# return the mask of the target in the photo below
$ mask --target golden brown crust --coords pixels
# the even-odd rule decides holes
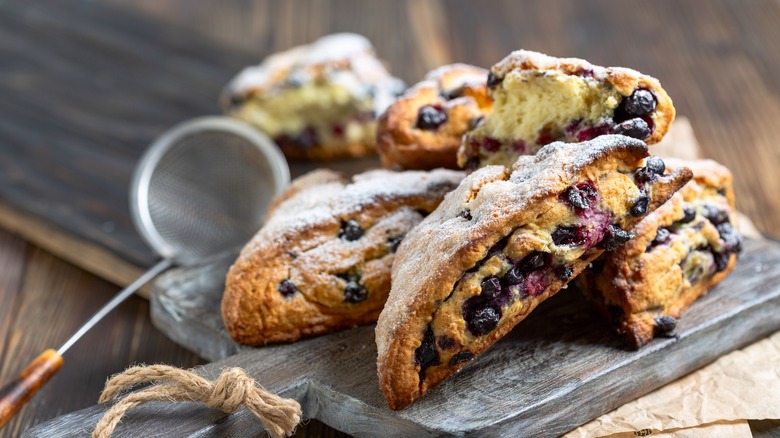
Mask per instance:
[[[453,329],[462,333],[465,322],[456,303],[454,312],[448,313],[448,300],[460,278],[486,256],[488,249],[521,227],[534,230],[543,226],[537,221],[544,220],[546,226],[557,223],[565,224],[572,212],[559,201],[560,194],[575,182],[586,180],[597,181],[606,175],[618,181],[628,180],[621,172],[634,172],[647,154],[647,147],[640,141],[620,136],[604,136],[583,145],[550,144],[536,156],[526,156],[519,158],[512,173],[500,166],[488,166],[473,173],[427,218],[409,234],[399,249],[394,262],[392,291],[376,327],[379,382],[391,409],[401,409],[419,398],[430,388],[466,364],[455,362],[448,366],[432,366],[421,384],[419,375],[421,368],[415,364],[415,352],[421,345],[428,326],[435,331]],[[476,339],[453,336],[455,346],[468,344],[468,352],[479,355],[520,321],[539,303],[559,290],[567,281],[555,278],[541,295],[521,302],[513,315],[506,314],[495,329]],[[631,182],[631,187],[604,187],[603,201],[610,205],[620,227],[632,226],[641,218],[628,216],[629,201],[640,192]],[[690,170],[681,169],[672,175],[661,178],[652,186],[648,211],[653,211],[691,178]],[[511,249],[519,251],[519,257],[541,247],[533,245],[553,245],[525,236]],[[602,251],[591,246],[571,266],[574,276]],[[462,217],[466,209],[472,219]]]
[[[601,311],[607,316],[630,347],[639,348],[649,342],[656,334],[671,331],[682,312],[698,298],[725,278],[734,267],[740,244],[740,238],[733,226],[734,212],[734,199],[731,173],[723,166],[711,160],[690,161],[666,159],[667,170],[684,166],[693,170],[694,178],[665,204],[644,219],[633,231],[637,236],[618,250],[606,254],[578,279],[578,283]],[[721,257],[720,266],[716,262],[716,257]]]
[[[371,171],[353,177],[352,181],[332,171],[318,170],[298,179],[274,202],[265,225],[245,247],[228,273],[222,304],[223,319],[230,335],[237,342],[250,345],[288,341],[375,321],[389,291],[390,271],[395,249],[406,233],[439,204],[445,193],[455,187],[462,177],[460,172],[445,170],[426,172],[409,172]]]
[[[393,103],[379,119],[377,131],[377,148],[380,154],[383,167],[395,169],[410,169],[457,168],[456,154],[462,137],[474,124],[477,120],[490,112],[492,101],[488,95],[486,86],[487,70],[466,64],[453,64],[438,68],[428,73],[423,81],[412,87]],[[417,125],[418,116],[423,106],[432,106],[440,109],[447,117],[447,121],[434,129],[423,129]]]

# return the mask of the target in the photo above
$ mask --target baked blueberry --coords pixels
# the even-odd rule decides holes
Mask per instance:
[[[481,295],[485,297],[491,298],[495,298],[501,291],[501,285],[499,279],[495,277],[490,277],[483,280],[481,284]]]
[[[656,109],[657,103],[656,98],[650,90],[640,88],[636,90],[627,98],[625,100],[624,104],[626,113],[635,116],[643,116],[651,114]]]
[[[283,279],[279,284],[277,289],[280,293],[286,297],[289,297],[293,295],[297,292],[297,289],[293,283],[288,279]]]
[[[597,192],[592,182],[586,182],[568,188],[564,193],[564,202],[568,202],[573,208],[582,210],[587,209],[598,200]]]
[[[383,167],[397,169],[413,169],[458,168],[456,155],[464,134],[474,128],[491,109],[492,101],[487,93],[487,70],[464,64],[452,64],[437,68],[426,75],[424,80],[409,88],[402,96],[395,100],[379,118],[376,136],[378,149]]]
[[[657,246],[666,244],[670,242],[671,234],[668,228],[659,228],[656,233],[655,237],[648,245],[646,251],[650,251]]]
[[[388,237],[387,242],[388,247],[389,247],[391,252],[393,252],[397,251],[398,247],[402,241],[403,240],[403,236],[390,236],[392,237]]]
[[[730,219],[726,210],[716,205],[710,203],[706,203],[701,206],[702,215],[714,225],[716,226],[726,222]]]
[[[498,77],[495,73],[491,72],[489,72],[487,78],[487,86],[490,88],[494,88],[502,82],[502,79]]]
[[[339,237],[349,241],[354,241],[360,238],[363,234],[363,229],[357,221],[350,219],[342,224],[342,227],[340,232]]]
[[[521,272],[529,272],[540,269],[548,262],[550,255],[551,254],[539,251],[533,251],[528,255],[523,258],[517,265]]]
[[[228,272],[222,303],[223,320],[230,336],[238,343],[250,345],[292,341],[354,326],[375,322],[389,292],[391,267],[398,245],[409,231],[436,208],[446,193],[456,186],[463,176],[461,172],[446,170],[393,172],[384,170],[369,171],[350,178],[330,170],[317,170],[294,180],[289,188],[272,201],[264,226],[245,247]]]
[[[419,110],[416,124],[417,128],[427,130],[435,130],[447,121],[447,114],[444,108],[440,105],[425,105]]]
[[[573,275],[573,270],[571,267],[567,266],[561,266],[556,269],[556,274],[558,278],[564,281],[567,281],[571,279]]]
[[[555,229],[551,235],[553,243],[560,246],[571,245],[576,245],[582,243],[585,239],[583,233],[584,227],[575,225],[573,226],[560,226]]]
[[[682,169],[660,176],[640,189],[635,182],[634,174],[649,154],[644,142],[625,136],[601,136],[585,145],[549,144],[535,156],[520,156],[510,173],[502,166],[491,166],[479,169],[466,178],[457,189],[449,194],[439,208],[408,235],[395,258],[391,294],[376,327],[379,381],[391,409],[398,409],[412,402],[464,365],[458,353],[466,352],[478,356],[520,322],[540,303],[555,294],[579,271],[605,251],[598,245],[608,237],[616,246],[643,217],[629,214],[634,201],[641,193],[647,198],[647,210],[661,204],[690,179],[690,171]],[[453,339],[453,348],[438,350],[440,364],[430,366],[422,373],[411,358],[410,345],[420,345],[429,326],[435,338],[445,336]],[[466,207],[472,211],[472,221],[454,220]]]
[[[452,356],[449,362],[450,366],[456,365],[470,360],[474,358],[474,354],[468,351],[462,351]]]
[[[581,59],[553,57],[525,50],[519,50],[511,53],[492,67],[487,80],[487,91],[494,100],[494,107],[474,129],[467,131],[458,151],[458,164],[465,168],[498,164],[510,168],[519,155],[534,154],[542,147],[554,141],[573,143],[587,141],[603,135],[620,134],[643,140],[650,144],[658,143],[667,132],[676,113],[671,100],[656,79],[632,70],[619,68],[595,66]]]
[[[631,214],[634,216],[641,216],[645,215],[648,211],[649,203],[649,198],[646,193],[642,192],[631,207]]]
[[[426,331],[421,344],[415,351],[415,362],[420,368],[420,374],[423,374],[428,367],[433,365],[437,365],[440,363],[440,359],[434,343],[434,334],[430,327]]]
[[[665,334],[670,332],[675,329],[677,324],[677,320],[673,317],[669,315],[662,315],[654,318],[655,326],[655,330],[659,333]]]
[[[508,286],[520,284],[524,281],[524,277],[522,268],[518,265],[514,265],[506,273],[503,278],[505,282]]]
[[[730,222],[734,211],[731,173],[724,167],[710,160],[687,161],[670,159],[666,163],[671,170],[687,167],[693,170],[694,178],[668,201],[641,221],[632,231],[637,235],[635,239],[601,258],[602,267],[586,269],[577,281],[581,287],[612,324],[630,347],[639,348],[652,340],[673,330],[683,311],[698,297],[705,293],[724,278],[732,267],[735,256],[741,249],[741,237]],[[659,175],[667,171],[666,167],[647,159],[646,168]],[[611,309],[620,309],[619,315],[614,314]]]
[[[654,173],[658,175],[663,175],[666,169],[665,163],[661,158],[656,156],[651,157],[647,158],[645,167]]]
[[[367,289],[355,281],[348,281],[345,286],[344,293],[344,297],[345,301],[352,303],[358,303],[366,300],[368,296],[368,292]]]
[[[689,223],[693,221],[696,216],[696,211],[693,207],[689,206],[686,205],[683,209],[683,216],[678,222],[682,224]]]
[[[651,131],[647,123],[641,118],[637,117],[632,119],[627,120],[616,125],[613,131],[616,134],[624,135],[642,140],[646,139],[651,135]]]
[[[610,224],[607,229],[604,239],[597,246],[607,251],[614,251],[635,236],[631,233],[626,231],[614,224]]]
[[[477,336],[481,336],[489,333],[497,327],[501,316],[499,311],[489,306],[485,307],[478,307],[473,309],[465,315],[467,327],[471,333]]]

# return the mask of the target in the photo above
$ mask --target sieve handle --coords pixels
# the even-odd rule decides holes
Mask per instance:
[[[90,319],[57,350],[49,349],[45,351],[29,364],[16,378],[0,389],[0,429],[6,424],[61,367],[63,362],[62,355],[68,349],[107,314],[149,281],[173,265],[173,261],[169,259],[163,259],[153,267],[100,308]]]
[[[41,354],[24,369],[15,379],[0,389],[0,428],[2,428],[32,397],[62,366],[62,358],[54,349],[48,349]]]

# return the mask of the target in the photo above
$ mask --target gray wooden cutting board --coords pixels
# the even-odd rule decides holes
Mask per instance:
[[[224,366],[242,366],[266,388],[301,402],[306,418],[316,418],[339,430],[362,437],[464,435],[473,436],[557,436],[715,360],[720,356],[780,329],[780,244],[771,241],[748,239],[737,268],[726,280],[697,302],[684,315],[673,338],[657,339],[638,352],[624,351],[606,324],[576,290],[564,291],[546,302],[489,351],[413,405],[397,413],[387,409],[376,376],[373,326],[366,326],[287,345],[258,348],[239,347],[228,338],[217,311],[225,273],[234,256],[230,255],[201,268],[173,271],[161,278],[153,292],[153,315],[156,325],[178,342],[211,359],[227,358],[205,366],[200,373],[214,378]],[[220,436],[243,437],[258,436],[262,427],[245,410],[229,416],[195,404],[154,403],[135,409],[123,421],[113,436]],[[96,406],[43,423],[25,433],[25,437],[86,436],[106,407]]]

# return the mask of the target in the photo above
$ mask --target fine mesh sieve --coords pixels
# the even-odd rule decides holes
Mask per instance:
[[[258,230],[273,196],[289,184],[289,168],[279,149],[264,135],[238,121],[219,117],[206,117],[184,123],[168,131],[151,146],[139,163],[132,184],[130,196],[134,223],[144,238],[163,259],[107,303],[57,350],[47,349],[14,380],[0,389],[0,428],[5,424],[62,365],[62,354],[107,314],[151,279],[175,264],[191,265],[243,244]]]
[[[266,209],[274,195],[289,182],[289,171],[280,152],[265,136],[237,121],[217,117],[198,119],[175,128],[155,142],[138,165],[131,191],[131,204],[135,225],[150,245],[163,257],[174,259],[177,263],[188,265],[223,251],[243,244],[260,228]]]
[[[144,284],[173,265],[192,265],[246,243],[261,226],[266,210],[274,196],[289,184],[290,176],[286,161],[277,146],[264,135],[241,122],[223,117],[203,117],[181,124],[168,131],[150,146],[137,166],[130,192],[131,210],[135,226],[148,243],[163,259],[104,306],[57,351],[63,353],[105,315]]]

